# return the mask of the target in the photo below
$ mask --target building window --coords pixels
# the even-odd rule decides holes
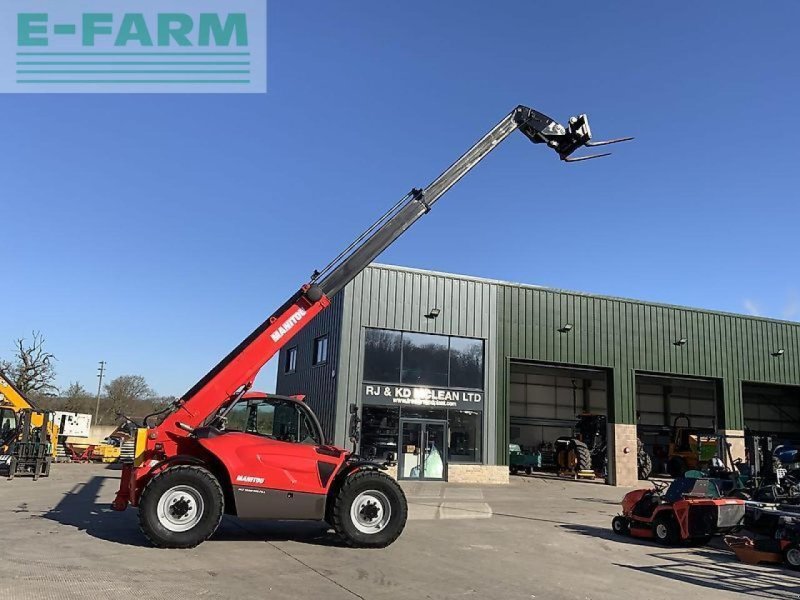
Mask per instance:
[[[418,333],[404,332],[367,328],[365,334],[364,381],[422,386],[459,388],[482,390],[484,386],[484,340]]]
[[[435,335],[414,333],[402,333],[402,367],[400,383],[414,385],[444,387],[448,386],[448,365],[449,343],[448,337]]]
[[[296,371],[297,357],[297,347],[286,349],[284,369],[285,373],[293,373]]]
[[[400,418],[448,420],[447,461],[455,463],[480,463],[482,459],[482,420],[480,411],[442,410],[386,407],[365,405],[362,409],[361,442],[360,455],[368,459],[386,460],[391,453],[398,457],[398,443]]]
[[[484,355],[483,341],[474,339],[450,337],[449,368],[450,387],[463,388],[483,389],[483,367]]]
[[[481,437],[482,432],[481,413],[473,411],[465,411],[449,410],[448,415],[448,430],[449,434],[448,453],[448,462],[458,462],[477,463],[481,462]]]
[[[396,331],[373,329],[367,329],[365,333],[365,348],[364,379],[368,381],[400,383],[401,350],[401,333]]]
[[[327,335],[314,339],[313,355],[313,365],[321,365],[327,363],[328,351],[328,336]]]
[[[389,454],[397,455],[397,448],[399,425],[399,409],[393,408],[370,406],[363,406],[362,415],[361,445],[360,454],[367,459],[387,460]]]

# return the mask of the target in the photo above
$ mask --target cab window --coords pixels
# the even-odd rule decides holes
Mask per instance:
[[[278,400],[256,401],[240,401],[227,415],[225,429],[229,431],[238,431],[258,435],[285,442],[311,444],[319,444],[315,430],[307,415],[294,402]]]

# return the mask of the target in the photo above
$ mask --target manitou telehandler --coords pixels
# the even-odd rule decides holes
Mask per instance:
[[[190,548],[212,536],[224,513],[247,519],[315,520],[326,521],[348,545],[364,547],[383,547],[393,542],[404,529],[407,513],[406,498],[396,481],[383,472],[387,464],[378,464],[327,443],[317,418],[300,397],[280,397],[250,390],[259,369],[330,303],[330,299],[422,216],[430,211],[435,202],[517,128],[533,142],[546,144],[565,161],[572,162],[606,155],[570,157],[581,146],[605,145],[630,138],[593,143],[586,115],[570,118],[567,128],[533,109],[518,106],[425,189],[413,189],[291,297],[193,387],[162,414],[148,415],[136,433],[135,461],[123,467],[121,483],[113,508],[122,511],[130,504],[138,507],[142,532],[157,547]]]

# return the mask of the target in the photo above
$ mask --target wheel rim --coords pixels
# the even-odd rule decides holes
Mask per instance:
[[[667,536],[667,527],[664,523],[659,523],[656,527],[656,534],[659,539],[665,539]]]
[[[193,487],[181,485],[169,489],[161,496],[158,503],[157,512],[159,523],[168,530],[174,532],[182,532],[192,529],[201,519],[204,512],[204,503],[201,494]]]
[[[622,523],[619,519],[615,519],[612,524],[614,530],[617,532],[621,531],[623,527]]]
[[[384,530],[388,524],[391,517],[391,505],[386,495],[380,491],[374,490],[370,490],[361,493],[356,497],[351,506],[350,515],[353,524],[358,531],[365,534],[375,534]]]
[[[796,548],[792,548],[786,552],[786,557],[787,563],[794,567],[800,567],[800,549]]]

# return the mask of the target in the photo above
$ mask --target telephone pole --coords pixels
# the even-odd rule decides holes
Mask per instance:
[[[100,398],[102,383],[106,365],[107,363],[104,361],[99,361],[98,373],[97,377],[99,378],[96,399],[95,424],[96,425],[98,424],[100,403]]]

